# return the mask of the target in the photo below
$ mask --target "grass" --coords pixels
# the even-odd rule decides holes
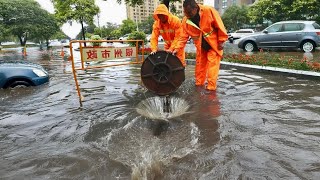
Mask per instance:
[[[298,70],[311,71],[320,72],[320,62],[311,61],[306,57],[302,57],[304,58],[300,59],[298,57],[287,55],[289,56],[286,56],[274,53],[264,52],[262,50],[258,53],[250,55],[240,54],[224,54],[222,61],[229,62],[244,64],[256,65],[261,66],[265,66],[282,68]],[[195,53],[186,53],[186,59],[195,59],[196,55]],[[145,48],[144,51],[147,55],[151,52],[151,48]]]

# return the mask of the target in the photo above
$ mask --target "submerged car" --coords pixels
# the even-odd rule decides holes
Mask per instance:
[[[314,21],[283,21],[272,24],[260,33],[244,37],[240,39],[238,43],[238,47],[248,52],[255,51],[261,48],[299,48],[305,52],[310,52],[314,51],[316,47],[320,46],[320,26]]]
[[[43,84],[49,81],[49,76],[47,72],[42,66],[33,63],[19,62],[1,62],[0,60],[0,88],[9,88],[35,86]]]

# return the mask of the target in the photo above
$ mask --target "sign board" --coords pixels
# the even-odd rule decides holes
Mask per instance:
[[[82,50],[82,58],[84,62],[99,61],[101,61],[113,59],[119,59],[136,57],[136,47],[84,47]]]

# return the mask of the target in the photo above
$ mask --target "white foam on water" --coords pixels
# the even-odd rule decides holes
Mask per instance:
[[[169,97],[170,107],[170,112],[164,112],[165,107],[166,97],[162,97],[156,96],[157,97],[152,97],[144,100],[139,103],[136,108],[137,112],[143,116],[153,119],[159,119],[166,120],[183,115],[187,112],[190,106],[184,99],[175,97]]]

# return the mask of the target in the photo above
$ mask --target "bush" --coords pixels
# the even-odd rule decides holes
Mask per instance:
[[[102,38],[98,35],[92,35],[90,39],[93,40],[102,40]],[[90,43],[94,46],[100,46],[101,44],[101,42],[92,42]]]
[[[132,33],[131,33],[128,38],[128,40],[143,40],[145,44],[147,42],[145,33],[144,32],[140,32],[136,31]],[[136,42],[127,42],[131,45],[129,46],[136,46]],[[139,42],[138,46],[140,47],[142,46],[142,42]]]
[[[263,51],[256,54],[249,55],[239,54],[228,54],[224,55],[223,60],[223,61],[230,62],[245,64],[256,65],[274,67],[282,68],[299,70],[310,71],[320,72],[320,63],[312,61],[310,61],[307,57],[303,57],[302,59],[291,57],[286,57],[282,55],[278,54],[271,54]]]

